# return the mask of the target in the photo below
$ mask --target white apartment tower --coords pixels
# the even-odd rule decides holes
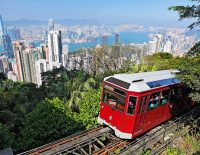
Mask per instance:
[[[163,35],[159,34],[158,34],[154,36],[153,40],[152,53],[155,53],[163,51]]]
[[[68,45],[63,45],[62,50],[63,50],[62,53],[62,66],[65,67],[66,67],[68,56]]]
[[[171,41],[172,40],[167,40],[164,46],[164,52],[171,53],[172,55],[172,45],[173,45]]]
[[[42,72],[46,72],[48,70],[47,67],[47,63],[46,59],[38,59],[40,60],[36,61],[36,84],[37,82],[38,86],[41,86],[42,85],[41,74]]]
[[[61,31],[50,31],[48,34],[48,39],[49,55],[49,61],[50,69],[56,68],[60,67],[60,66],[62,62],[62,40]]]

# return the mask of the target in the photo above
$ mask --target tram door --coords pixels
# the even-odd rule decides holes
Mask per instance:
[[[140,100],[140,102],[137,115],[136,114],[136,118],[134,130],[134,135],[138,134],[138,133],[142,132],[143,128],[144,120],[145,120],[146,108],[148,106],[146,106],[148,99],[149,101],[149,97],[147,94],[146,96],[142,96]]]

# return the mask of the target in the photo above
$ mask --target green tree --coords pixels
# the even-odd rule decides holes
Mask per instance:
[[[181,21],[184,19],[195,19],[195,21],[191,23],[188,27],[191,29],[196,28],[194,27],[199,27],[200,25],[200,4],[199,6],[200,1],[198,0],[190,0],[194,2],[194,4],[192,5],[182,6],[184,5],[180,6],[173,6],[169,7],[169,10],[177,11],[179,15],[180,18],[178,19]]]
[[[67,71],[65,68],[61,67],[62,68],[58,68],[51,70],[53,71],[49,71],[42,73],[42,85],[40,88],[43,95],[49,98],[59,97],[61,99],[66,102],[68,100],[72,97],[73,93],[73,91],[78,91],[80,86],[83,83],[89,78],[89,75],[85,72],[83,70],[77,71],[79,70],[75,70]]]
[[[7,127],[0,123],[0,150],[3,149],[10,147],[12,147],[14,143],[14,136],[9,130]]]
[[[22,128],[20,141],[21,143],[21,148],[24,148],[25,150],[45,144],[51,142],[64,136],[67,136],[73,133],[79,128],[79,124],[73,120],[68,109],[64,106],[64,104],[60,99],[56,98],[55,98],[51,100],[47,99],[38,104],[32,112],[28,114],[25,120],[23,130]]]
[[[193,101],[200,102],[200,57],[196,57],[194,58],[185,58],[185,60],[180,63],[177,67],[180,72],[177,75],[177,77],[181,79],[181,81],[191,88],[191,93],[189,95],[192,99]]]
[[[2,72],[0,72],[0,81],[5,81],[7,79],[4,73]]]
[[[186,53],[186,57],[194,57],[192,58],[196,57],[199,57],[200,55],[200,42],[198,42]]]
[[[35,84],[30,83],[26,83],[14,82],[10,80],[6,80],[1,83],[0,88],[0,122],[1,122],[7,126],[12,132],[19,133],[20,128],[24,119],[25,115],[32,111],[36,104],[43,96],[41,96],[39,90]]]
[[[97,88],[96,87],[96,82],[93,78],[89,78],[87,81],[80,85],[78,90],[73,91],[73,92],[70,99],[69,98],[68,104],[70,108],[71,108],[73,112],[79,112],[79,107],[81,103],[79,102],[83,99],[82,98],[85,94],[86,93],[91,89]]]
[[[150,71],[165,70],[174,68],[171,66],[176,62],[173,58],[173,56],[171,54],[162,52],[158,52],[160,53],[156,53],[152,55],[145,56],[143,61],[140,65],[139,71]]]
[[[179,71],[178,76],[181,80],[183,82],[188,85],[191,89],[192,91],[190,94],[190,96],[194,102],[195,101],[200,102],[200,42],[198,42],[190,49],[186,55],[185,60],[184,58],[182,62],[178,67]],[[189,5],[185,6],[173,6],[169,8],[170,10],[177,11],[179,14],[179,20],[188,19],[194,19],[194,22],[188,26],[188,27],[192,29],[195,28],[199,29],[200,23],[200,4],[199,6],[200,1],[198,0],[191,0],[196,3],[190,6]]]
[[[76,115],[77,120],[81,122],[86,128],[90,128],[96,125],[97,125],[97,118],[98,116],[100,103],[101,89],[95,90],[97,89],[90,89],[89,91],[85,93],[80,102],[80,113]]]

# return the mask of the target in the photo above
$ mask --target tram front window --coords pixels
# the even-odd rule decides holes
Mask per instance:
[[[122,112],[124,112],[125,107],[125,103],[126,97],[121,94],[119,94],[119,89],[117,92],[116,89],[113,89],[113,91],[109,90],[105,88],[104,87],[103,102],[118,110]]]

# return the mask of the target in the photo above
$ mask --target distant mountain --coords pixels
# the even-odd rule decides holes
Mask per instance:
[[[25,26],[36,25],[40,25],[47,24],[47,22],[45,21],[36,20],[22,19],[18,19],[20,20],[10,21],[4,21],[4,24],[7,26]]]
[[[81,25],[100,25],[101,24],[98,20],[92,19],[58,19],[56,20],[55,18],[55,23],[58,23],[64,25],[78,25],[76,24]]]
[[[100,22],[94,19],[56,19],[54,20],[55,24],[70,25],[100,25]],[[20,20],[10,21],[4,21],[4,24],[7,26],[22,26],[39,25],[47,25],[48,21],[33,20],[25,19],[18,19]]]

